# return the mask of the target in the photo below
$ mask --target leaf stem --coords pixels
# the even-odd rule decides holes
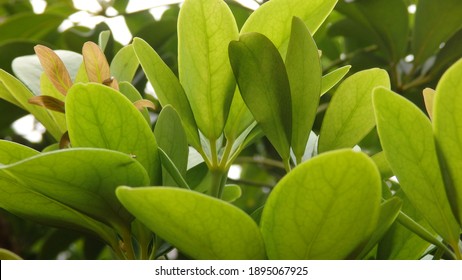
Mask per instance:
[[[210,194],[214,197],[221,198],[222,192],[223,189],[226,182],[227,176],[227,171],[225,171],[221,169],[212,169],[210,170],[212,177],[212,184],[210,190]]]
[[[134,260],[136,259],[135,255],[132,241],[131,236],[131,234],[128,228],[124,227],[122,231],[122,240],[124,248],[126,258],[129,260]]]
[[[287,173],[289,173],[291,171],[290,158],[286,159],[283,160],[284,166],[284,167]]]
[[[461,255],[457,247],[453,250],[457,253],[456,254],[452,251],[443,243],[432,235],[430,232],[404,213],[400,211],[397,220],[398,222],[409,230],[417,235],[426,241],[437,246],[445,251],[449,255],[454,259],[461,259],[457,254]]]

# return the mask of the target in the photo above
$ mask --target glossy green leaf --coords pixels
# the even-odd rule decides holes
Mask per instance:
[[[388,75],[385,70],[375,68],[358,72],[343,81],[335,93],[330,103],[324,118],[320,133],[318,151],[323,152],[340,148],[353,147],[369,133],[375,125],[374,114],[372,103],[372,93],[374,88],[380,86],[390,88],[390,83]]]
[[[291,146],[297,160],[299,164],[304,154],[309,135],[315,118],[319,102],[321,90],[321,82],[322,70],[317,47],[315,42],[302,19],[294,17],[292,21],[291,37],[289,42],[285,64],[290,84],[291,99],[292,105],[292,125]]]
[[[30,191],[57,201],[95,219],[117,228],[128,225],[133,218],[120,204],[115,195],[115,188],[120,185],[139,186],[149,184],[148,177],[143,167],[129,156],[118,152],[94,149],[73,149],[43,154],[14,164],[0,167],[0,169],[10,175]]]
[[[5,165],[14,163],[21,160],[34,156],[39,154],[39,152],[29,147],[13,142],[4,140],[0,140],[0,163]]]
[[[281,157],[285,160],[289,158],[292,128],[292,107],[289,81],[283,61],[277,50],[268,38],[258,33],[248,33],[241,36],[239,41],[230,42],[229,50],[231,63],[243,100],[266,135]]]
[[[435,96],[434,113],[434,130],[440,158],[443,169],[444,179],[446,186],[446,190],[454,213],[462,228],[462,176],[461,172],[462,168],[462,131],[461,127],[462,123],[462,97],[461,99],[462,85],[461,81],[462,73],[462,58],[459,61],[447,70],[438,83]]]
[[[380,209],[380,213],[379,218],[376,229],[367,243],[358,258],[363,258],[382,238],[386,233],[392,225],[398,216],[402,205],[402,201],[396,197],[394,197],[382,203]]]
[[[168,155],[166,152],[164,152],[160,147],[159,149],[159,155],[161,160],[163,173],[163,185],[166,186],[177,186],[181,188],[190,189],[190,188],[184,177],[184,176],[179,170],[173,161]]]
[[[187,168],[189,150],[186,135],[180,117],[172,106],[168,105],[162,109],[157,120],[154,132],[158,145],[166,154],[174,164],[181,176],[185,177]],[[163,186],[175,186],[173,179],[163,172]]]
[[[49,113],[46,109],[29,103],[28,99],[34,96],[21,82],[14,77],[8,73],[0,69],[0,98],[4,99],[9,102],[33,114],[46,128],[55,139],[59,140],[64,132],[60,130]]]
[[[283,56],[285,56],[289,41],[292,18],[295,16],[302,19],[312,34],[314,34],[330,13],[336,4],[337,0],[271,0],[266,3],[249,16],[241,30],[241,34],[252,32],[257,32],[263,34],[271,40]]]
[[[383,149],[387,159],[403,190],[413,205],[424,217],[438,234],[451,244],[458,244],[460,228],[452,212],[447,196],[440,170],[430,121],[417,107],[403,97],[385,88],[378,88],[374,91],[373,99],[378,131]]]
[[[131,82],[139,66],[139,62],[137,58],[132,45],[128,45],[119,50],[112,60],[110,65],[110,69],[111,75],[115,77],[120,83],[124,81]]]
[[[375,37],[373,41],[385,50],[391,60],[397,62],[404,56],[407,49],[409,28],[409,21],[407,7],[402,0],[390,0],[386,1],[341,1],[336,9],[346,14],[355,21],[361,24],[361,28],[369,29]]]
[[[347,65],[328,73],[322,77],[322,79],[321,96],[328,92],[333,87],[347,74],[351,67],[350,65]]]
[[[233,15],[228,6],[221,0],[186,0],[181,8],[178,20],[178,41],[179,77],[188,98],[198,126],[201,131],[209,140],[213,141],[219,138],[223,131],[235,88],[232,70],[229,64],[228,51],[228,43],[238,38],[238,29]]]
[[[71,143],[73,147],[92,147],[109,149],[119,151],[136,158],[144,167],[148,173],[152,183],[160,183],[161,179],[161,169],[156,140],[150,127],[146,122],[142,115],[127,98],[120,93],[104,85],[90,83],[92,84],[76,84],[70,89],[66,99],[66,115]]]
[[[261,228],[269,259],[341,259],[354,257],[370,238],[376,227],[379,216],[381,187],[380,176],[374,164],[365,154],[354,152],[350,150],[341,150],[320,155],[296,167],[278,183],[271,193],[264,208],[261,220]]]
[[[418,66],[424,63],[426,59],[436,52],[439,48],[440,44],[446,41],[458,30],[462,27],[462,23],[461,19],[462,15],[462,1],[456,0],[442,0],[438,1],[430,0],[419,0],[415,16],[414,32],[413,33],[412,44],[414,56],[414,64]]]
[[[161,187],[139,188],[134,189],[125,187],[119,187],[116,192],[118,197],[124,206],[149,228],[155,232],[161,237],[189,256],[196,259],[265,259],[265,253],[262,237],[257,225],[247,214],[238,208],[221,200],[196,192],[175,188]]]
[[[139,38],[135,38],[133,44],[135,52],[141,65],[154,89],[159,100],[162,106],[165,106],[169,104],[177,111],[180,116],[187,134],[189,143],[197,149],[201,146],[200,143],[197,127],[191,107],[182,87],[177,78],[160,57],[146,42]]]

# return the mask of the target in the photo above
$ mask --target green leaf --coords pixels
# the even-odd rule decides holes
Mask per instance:
[[[115,195],[115,188],[120,185],[139,186],[149,184],[148,176],[142,166],[129,156],[118,152],[96,149],[72,149],[38,155],[15,164],[0,167],[0,169],[15,178],[27,189],[57,201],[97,220],[112,226],[118,229],[129,224],[133,218],[120,204]]]
[[[112,60],[110,65],[110,69],[111,75],[115,77],[120,83],[124,81],[131,82],[139,66],[139,62],[134,51],[133,45],[128,45],[119,50]]]
[[[0,140],[0,163],[6,165],[11,164],[24,159],[34,156],[39,154],[39,152],[33,149],[23,145],[13,142],[4,140]]]
[[[358,72],[343,81],[335,93],[330,103],[324,118],[320,133],[318,151],[321,152],[342,148],[353,147],[369,133],[375,125],[374,114],[372,103],[372,92],[375,87],[382,86],[390,88],[390,83],[388,75],[385,70],[375,68]]]
[[[291,146],[295,155],[297,164],[300,163],[304,154],[309,135],[315,118],[319,102],[321,90],[321,82],[322,70],[317,47],[315,42],[302,19],[294,17],[292,21],[292,29],[285,63],[290,84],[290,88],[292,107],[292,125]]]
[[[330,72],[322,77],[322,81],[321,96],[328,92],[332,87],[333,87],[347,74],[351,67],[350,65],[347,65]]]
[[[402,205],[402,201],[396,197],[394,197],[381,204],[379,219],[375,230],[371,237],[359,256],[359,258],[363,258],[382,238],[387,232],[397,218],[400,211]]]
[[[197,127],[191,107],[182,87],[177,78],[160,57],[146,42],[139,38],[135,38],[133,43],[134,49],[140,63],[155,91],[162,106],[165,106],[169,104],[176,110],[180,116],[187,134],[189,143],[197,149],[201,147]]]
[[[111,31],[107,30],[99,33],[98,38],[98,45],[103,52],[104,52],[108,44],[108,42],[111,36]]]
[[[460,20],[462,15],[462,1],[456,0],[442,0],[438,1],[428,0],[419,0],[416,11],[413,36],[412,41],[412,45],[414,56],[414,61],[415,66],[419,66],[425,62],[427,58],[434,54],[439,48],[440,44],[446,41],[458,30],[462,27],[462,21]]]
[[[37,56],[38,55],[28,55],[15,58],[12,63],[12,67],[15,75],[36,95],[40,95],[42,91],[41,92],[40,86],[41,88],[40,80],[42,76],[44,71]],[[74,52],[61,50],[54,51],[63,62],[71,77],[71,80],[74,80],[77,74],[79,68],[83,61],[82,55]]]
[[[190,189],[190,188],[188,184],[184,178],[184,175],[180,173],[174,162],[170,158],[160,147],[159,149],[159,153],[162,164],[163,170],[166,170],[165,171],[162,176],[168,176],[168,180],[164,180],[163,185],[168,186],[177,186],[186,189]]]
[[[189,150],[186,135],[182,125],[180,117],[172,106],[166,105],[162,110],[158,117],[154,131],[155,136],[159,147],[163,150],[176,168],[183,178],[186,174]],[[174,180],[164,172],[167,171],[163,169],[163,186],[175,186]]]
[[[377,253],[377,259],[392,260],[414,260],[419,259],[423,256],[425,251],[429,248],[431,244],[424,240],[402,224],[403,219],[402,218],[395,221],[395,222],[379,243]],[[427,231],[429,230],[428,225],[416,209],[412,206],[407,198],[401,190],[396,193],[396,195],[402,202],[402,211],[399,215],[404,217],[403,213],[410,219],[424,227]]]
[[[261,228],[269,259],[339,259],[350,258],[358,253],[370,238],[374,231],[379,217],[381,186],[379,173],[373,162],[364,154],[346,150],[341,150],[320,155],[296,167],[278,183],[271,193],[264,208],[261,220]]]
[[[229,46],[230,60],[242,97],[245,103],[269,140],[283,159],[288,161],[290,154],[290,149],[292,125],[292,108],[289,81],[283,60],[275,47],[268,38],[263,35],[256,33],[250,33],[241,35],[240,40],[231,42]]]
[[[221,199],[228,202],[233,202],[241,197],[242,193],[242,190],[240,186],[236,185],[225,185],[225,187],[224,187]]]
[[[430,121],[417,107],[403,97],[385,88],[378,88],[374,91],[373,99],[378,131],[383,149],[387,159],[403,190],[413,205],[424,217],[438,234],[451,244],[458,244],[460,229],[450,207],[440,170]]]
[[[228,57],[228,43],[238,38],[238,29],[233,15],[228,6],[221,0],[186,0],[181,8],[178,20],[178,41],[179,77],[188,98],[198,126],[201,131],[209,140],[213,141],[219,138],[223,131],[235,88],[235,83]]]
[[[337,0],[271,0],[263,5],[250,15],[241,30],[241,34],[252,32],[257,32],[263,34],[271,40],[283,56],[285,56],[289,41],[292,18],[295,16],[302,19],[313,35],[331,12],[337,2]]]
[[[22,260],[22,258],[16,254],[8,250],[1,248],[0,249],[0,260]]]
[[[462,88],[462,84],[460,80],[462,73],[462,58],[459,61],[449,68],[442,77],[437,85],[434,103],[434,128],[436,141],[443,172],[446,189],[454,214],[458,220],[462,228],[462,174],[460,173],[462,166],[462,144],[460,140],[462,137],[462,130],[460,127],[462,124],[462,100],[461,96]]]
[[[404,56],[408,45],[409,21],[407,7],[402,0],[390,0],[386,1],[362,1],[340,2],[337,8],[340,12],[344,13],[357,22],[361,24],[361,28],[365,28],[370,30],[375,38],[374,42],[378,44],[382,47],[392,61],[397,62]]]
[[[234,141],[255,121],[251,113],[245,104],[243,100],[240,92],[238,86],[236,88],[231,105],[230,110],[224,132],[226,137],[230,141]]]
[[[29,98],[34,97],[34,95],[18,80],[14,77],[8,73],[0,69],[0,98],[4,99],[9,102],[29,112],[35,116],[46,128],[55,139],[59,140],[64,132],[65,131],[61,131],[47,110],[41,107],[28,103]]]
[[[446,70],[462,56],[462,28],[457,33],[452,36],[437,53],[435,61],[428,75],[432,76],[436,76],[440,73],[444,72]]]
[[[66,115],[68,126],[70,140],[73,147],[90,147],[110,149],[122,152],[135,157],[143,165],[150,177],[152,183],[160,183],[161,179],[161,169],[156,140],[150,127],[146,122],[142,115],[127,98],[120,93],[104,85],[90,83],[92,84],[76,84],[70,89],[66,99]]]
[[[8,40],[22,38],[32,40],[42,39],[43,37],[52,32],[57,30],[59,26],[65,18],[64,16],[55,14],[41,14],[39,15],[31,13],[22,13],[7,18],[0,26],[0,43]]]
[[[125,96],[133,103],[134,103],[143,99],[142,95],[141,95],[135,87],[135,86],[131,84],[132,83],[125,81],[123,81],[119,83],[119,91]],[[140,110],[143,116],[149,125],[151,125],[151,123],[149,114],[148,109],[144,108]]]
[[[196,192],[182,189],[163,187],[135,188],[119,187],[116,193],[123,205],[148,227],[164,239],[192,258],[199,259],[265,259],[265,253],[262,237],[257,225],[248,215],[238,208],[221,200]]]

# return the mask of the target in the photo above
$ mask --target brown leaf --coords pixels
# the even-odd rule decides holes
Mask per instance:
[[[83,47],[82,53],[86,71],[90,82],[102,83],[107,80],[111,78],[109,65],[107,60],[104,54],[97,44],[90,42],[86,42]]]
[[[149,100],[145,99],[141,99],[141,100],[136,101],[133,103],[135,107],[139,110],[141,110],[145,108],[150,108],[154,110],[156,110],[156,108],[154,104]]]
[[[59,148],[62,149],[70,148],[71,146],[71,144],[68,132],[67,130],[62,136],[59,143]]]
[[[54,52],[54,51],[42,45],[38,45],[34,47],[35,52],[38,57],[43,68],[47,76],[58,91],[64,95],[66,95],[68,90],[73,84],[68,71],[65,66],[63,62]]]
[[[28,100],[29,103],[47,108],[47,109],[63,113],[65,113],[65,103],[62,101],[58,99],[51,96],[43,95],[39,96],[37,96],[33,97]]]

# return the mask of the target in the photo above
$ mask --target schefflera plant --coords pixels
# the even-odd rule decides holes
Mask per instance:
[[[462,187],[460,174],[462,158],[461,148],[462,130],[461,98],[462,84],[460,80],[462,73],[462,60],[459,60],[444,73],[435,90],[426,89],[424,93],[426,105],[431,120],[418,108],[409,101],[395,93],[383,88],[377,88],[374,92],[373,99],[378,130],[383,149],[391,168],[398,179],[401,188],[412,205],[422,216],[434,232],[421,228],[420,231],[426,231],[424,239],[439,246],[436,255],[446,254],[449,258],[462,259],[461,244],[460,238],[462,222]],[[438,235],[444,242],[438,242]]]
[[[83,56],[69,52],[58,52],[62,59],[53,51],[43,46],[36,46],[37,56],[20,58],[13,67],[35,93],[26,88],[19,80],[0,69],[0,93],[3,98],[27,110],[40,120],[55,139],[62,143],[48,147],[41,153],[27,147],[7,141],[0,141],[0,207],[16,215],[47,225],[77,230],[95,235],[111,247],[117,257],[123,259],[148,258],[153,235],[123,207],[115,195],[115,188],[120,185],[128,185],[134,187],[161,183],[161,170],[158,146],[145,112],[139,110],[140,105],[149,105],[129,82],[139,66],[131,46],[123,47],[109,65],[103,53],[104,39],[101,47],[91,42],[86,43],[83,48]]]

